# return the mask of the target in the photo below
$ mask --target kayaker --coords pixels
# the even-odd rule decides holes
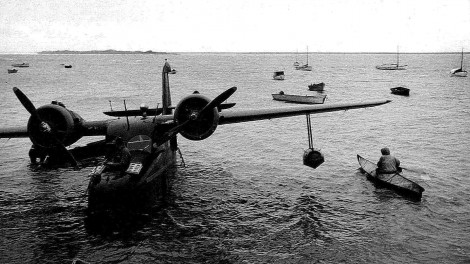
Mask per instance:
[[[111,162],[108,162],[106,165],[108,171],[118,171],[125,172],[129,166],[131,159],[131,155],[129,150],[126,146],[122,138],[119,137],[115,139],[116,152],[115,152]]]
[[[390,149],[386,147],[381,149],[382,156],[380,158],[377,164],[378,168],[377,169],[377,173],[392,173],[399,172],[400,170],[400,161],[396,158],[390,154]]]

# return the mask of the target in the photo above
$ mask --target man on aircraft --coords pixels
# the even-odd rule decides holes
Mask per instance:
[[[116,146],[115,152],[111,158],[111,162],[108,162],[106,165],[107,169],[111,171],[118,171],[125,172],[129,166],[131,159],[131,155],[129,150],[126,146],[122,138],[119,137],[115,139],[115,148]]]
[[[378,168],[377,169],[377,173],[391,173],[400,172],[401,170],[400,165],[400,161],[396,158],[394,156],[390,155],[390,149],[386,147],[381,149],[382,156],[380,158],[377,164]]]

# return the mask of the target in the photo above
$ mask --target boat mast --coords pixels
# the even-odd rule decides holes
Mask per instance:
[[[463,49],[462,47],[461,60],[461,65],[460,69],[463,69]]]
[[[307,61],[306,65],[308,65],[308,45],[307,48]]]
[[[397,69],[399,66],[399,46],[397,46]]]

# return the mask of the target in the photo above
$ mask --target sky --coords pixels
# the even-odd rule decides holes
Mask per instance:
[[[309,52],[395,52],[399,46],[400,52],[459,52],[462,48],[470,52],[470,0],[258,0],[95,0],[24,0],[14,1],[0,0],[0,53],[31,53],[48,50],[104,50],[108,49],[138,51],[181,52],[304,52],[308,46]]]

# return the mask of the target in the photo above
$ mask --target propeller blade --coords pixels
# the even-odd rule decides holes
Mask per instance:
[[[174,127],[167,132],[159,139],[157,139],[158,141],[156,142],[158,146],[164,143],[169,140],[173,137],[180,132],[181,129],[191,121],[190,119],[189,119],[184,122]]]
[[[58,140],[58,144],[57,146],[61,148],[62,151],[66,154],[68,159],[71,163],[72,166],[77,169],[79,168],[78,163],[71,152],[61,143]]]
[[[71,163],[75,168],[78,168],[78,163],[74,157],[71,152],[69,152],[65,146],[61,143],[54,133],[52,133],[50,126],[46,123],[42,121],[35,107],[31,101],[29,99],[19,88],[15,87],[14,86],[13,91],[18,99],[28,112],[35,118],[40,121],[40,126],[42,127],[42,131],[47,133],[44,134],[52,138],[57,143],[57,147],[59,147],[67,156],[67,157]]]
[[[210,110],[218,106],[228,99],[237,89],[237,87],[233,87],[228,89],[219,95],[215,98],[200,111],[199,116],[202,116],[205,112]]]
[[[42,120],[40,119],[35,107],[31,101],[29,99],[19,88],[15,87],[14,86],[13,90],[15,94],[21,103],[30,114],[39,120]]]

